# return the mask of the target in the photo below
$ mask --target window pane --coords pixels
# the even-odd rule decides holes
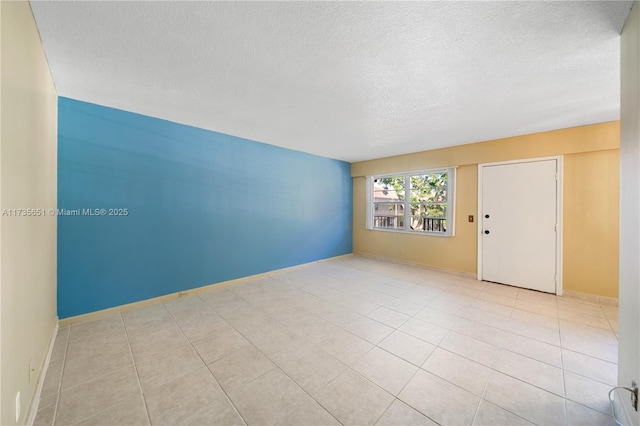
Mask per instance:
[[[434,233],[448,235],[453,232],[453,221],[447,228],[447,215],[449,207],[449,181],[454,184],[455,174],[452,169],[448,168],[443,171],[425,171],[421,173],[411,173],[386,177],[374,177],[370,203],[370,215],[367,221],[367,225],[373,228],[393,230],[409,231],[417,233]],[[452,185],[451,191],[455,190]]]
[[[442,232],[446,232],[446,204],[411,203],[411,229],[417,231]]]
[[[374,180],[373,200],[374,202],[374,209],[373,226],[379,228],[404,229],[404,210],[405,188],[405,177],[388,177]]]
[[[374,181],[374,202],[392,201],[393,202],[404,201],[405,197],[405,178],[402,176],[395,177],[379,178]]]
[[[411,185],[410,193],[412,202],[441,203],[447,203],[447,192],[448,176],[446,172],[440,173],[433,173],[421,175],[415,175],[410,177]]]

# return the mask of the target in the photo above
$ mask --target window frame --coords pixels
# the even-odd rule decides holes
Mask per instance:
[[[366,229],[374,231],[401,233],[405,233],[415,235],[424,235],[442,237],[451,237],[455,236],[455,217],[456,195],[456,174],[457,166],[446,167],[389,173],[366,176]],[[446,213],[445,217],[447,228],[445,232],[418,230],[410,229],[411,217],[410,177],[419,175],[434,174],[437,173],[447,173],[447,192]],[[403,177],[405,180],[405,198],[403,202],[403,228],[383,228],[374,226],[375,203],[374,196],[374,184],[375,180],[390,177]]]

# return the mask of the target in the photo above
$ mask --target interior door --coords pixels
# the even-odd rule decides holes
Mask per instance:
[[[482,275],[483,280],[512,285],[552,293],[556,293],[557,231],[557,159],[482,166],[482,183],[481,187],[482,207],[481,217]]]

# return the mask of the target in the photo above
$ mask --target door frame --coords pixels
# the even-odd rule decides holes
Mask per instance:
[[[556,279],[555,295],[562,295],[563,291],[562,273],[563,265],[563,208],[562,204],[563,200],[563,155],[555,156],[531,158],[478,164],[478,195],[477,199],[478,209],[477,215],[478,219],[477,224],[477,280],[483,280],[483,250],[482,237],[484,217],[482,216],[483,206],[483,171],[484,167],[544,161],[549,160],[556,160],[556,216],[557,220],[556,245]]]

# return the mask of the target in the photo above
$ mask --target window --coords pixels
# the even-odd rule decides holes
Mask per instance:
[[[368,229],[399,231],[435,235],[452,236],[453,232],[455,173],[455,167],[445,169],[427,170],[416,172],[372,176],[367,178],[368,187],[367,218],[367,225]]]

